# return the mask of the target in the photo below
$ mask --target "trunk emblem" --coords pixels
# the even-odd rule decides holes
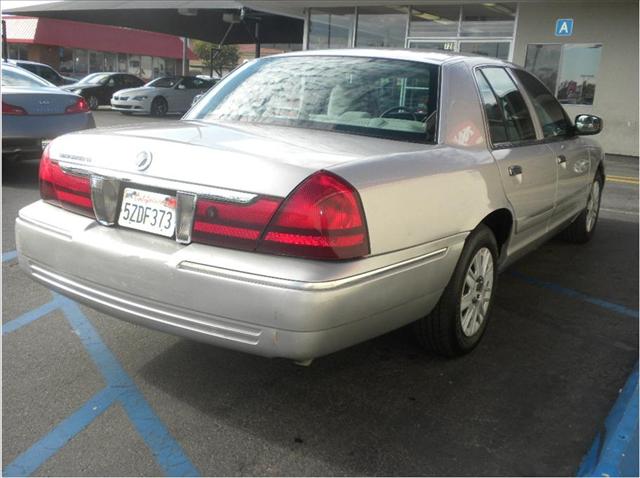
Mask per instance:
[[[39,103],[41,105],[50,105],[51,103],[51,101],[49,100],[40,100]]]
[[[136,159],[136,168],[140,171],[147,169],[150,165],[152,161],[152,156],[151,152],[146,151],[142,151],[137,154]]]

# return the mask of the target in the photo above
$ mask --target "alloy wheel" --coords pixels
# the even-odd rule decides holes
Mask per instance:
[[[587,204],[586,213],[586,229],[588,233],[594,228],[597,218],[599,209],[600,201],[600,184],[597,180],[593,182]]]
[[[470,337],[477,333],[486,319],[492,294],[494,279],[494,270],[493,257],[490,250],[486,246],[478,250],[470,263],[466,273],[460,301],[460,318],[462,331],[466,337]]]

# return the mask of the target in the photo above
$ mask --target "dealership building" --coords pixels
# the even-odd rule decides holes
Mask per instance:
[[[71,2],[55,2],[32,8],[35,15],[134,27],[217,42],[226,34],[228,22],[244,22],[246,28],[235,28],[227,38],[229,43],[251,43],[246,38],[255,38],[259,54],[259,43],[286,43],[291,50],[296,43],[302,49],[362,48],[372,47],[432,49],[477,54],[505,59],[523,66],[538,76],[556,95],[571,116],[583,113],[600,115],[604,120],[604,130],[598,137],[608,153],[639,156],[638,133],[638,0],[526,0],[510,2],[463,1],[325,0],[235,1],[225,0],[101,1],[75,0]]]
[[[3,19],[7,27],[8,58],[33,61],[48,64],[65,76],[81,78],[91,73],[106,71],[113,72],[129,73],[148,80],[159,76],[180,74],[182,69],[183,43],[182,39],[176,36],[159,33],[126,28],[55,19],[5,15]],[[196,59],[195,55],[189,49],[187,53],[188,59]]]
[[[603,117],[605,128],[599,139],[608,152],[638,156],[638,1],[625,1],[483,2],[463,3],[451,2],[406,4],[399,2],[340,2],[340,6],[328,7],[326,2],[300,2],[307,4],[303,44],[307,49],[365,47],[422,48],[470,53],[500,58],[524,66],[539,77],[557,97],[571,116],[583,113],[592,113]]]

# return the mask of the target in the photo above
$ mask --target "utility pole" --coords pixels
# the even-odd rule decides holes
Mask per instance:
[[[182,61],[182,75],[184,76],[188,75],[188,48],[187,44],[188,40],[186,36],[182,38],[183,42]]]
[[[2,20],[1,24],[2,28],[2,58],[5,62],[8,58],[8,48],[6,32],[6,21]]]

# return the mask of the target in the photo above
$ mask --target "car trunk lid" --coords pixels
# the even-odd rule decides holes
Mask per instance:
[[[47,115],[64,114],[67,107],[72,105],[78,100],[77,96],[54,88],[41,90],[36,93],[32,90],[27,89],[11,88],[10,92],[8,88],[3,91],[3,102],[23,108],[29,115]]]
[[[149,183],[173,181],[183,186],[204,186],[281,197],[285,197],[303,180],[315,171],[332,168],[345,163],[379,156],[383,154],[409,152],[428,147],[423,144],[401,142],[347,134],[296,128],[240,124],[213,124],[189,121],[168,125],[164,123],[123,128],[108,128],[62,137],[52,144],[51,156],[80,167],[100,171],[105,175],[117,178],[135,176],[135,180]],[[145,164],[139,164],[143,156],[147,157]]]

